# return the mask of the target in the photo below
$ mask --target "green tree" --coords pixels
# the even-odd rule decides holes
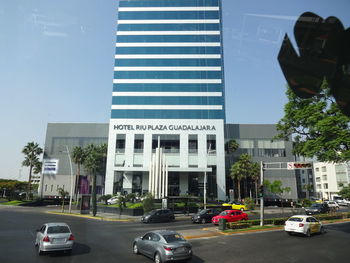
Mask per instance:
[[[151,193],[146,193],[142,201],[144,212],[148,212],[152,210],[153,208],[154,210],[154,198]]]
[[[237,140],[231,139],[228,143],[228,151],[231,153],[235,152],[239,147],[239,144],[235,141]]]
[[[350,186],[346,186],[348,187],[343,187],[342,190],[340,190],[338,194],[342,197],[348,199],[350,199]]]
[[[264,184],[268,189],[270,193],[277,195],[281,198],[282,201],[281,202],[282,214],[284,214],[283,199],[283,194],[286,193],[291,192],[291,188],[289,187],[282,187],[283,185],[281,181],[280,180],[276,180],[271,183],[270,182],[269,180],[264,180]]]
[[[318,161],[328,162],[342,162],[350,160],[350,118],[342,113],[334,99],[330,94],[327,82],[323,82],[320,94],[309,99],[302,99],[295,95],[293,91],[288,86],[286,94],[288,101],[284,108],[284,117],[278,122],[277,127],[279,133],[275,138],[282,138],[288,140],[292,135],[294,139],[294,145],[293,150],[295,154],[307,157],[317,157]]]
[[[77,146],[73,148],[72,154],[72,158],[73,162],[77,165],[76,178],[75,183],[76,181],[75,193],[78,194],[78,191],[79,179],[81,171],[81,167],[83,164],[85,160],[86,156],[86,154],[83,148],[79,146]],[[77,201],[77,198],[76,199]]]
[[[251,163],[250,178],[254,181],[255,189],[255,199],[257,205],[258,203],[258,182],[260,179],[261,173],[260,175],[261,169],[260,164],[255,162],[253,162]]]
[[[38,157],[42,154],[43,150],[39,145],[38,143],[30,142],[22,149],[22,153],[25,155],[25,159],[22,163],[23,166],[29,167],[29,176],[27,190],[27,201],[29,198],[29,196],[31,192],[31,180],[33,167],[35,167],[40,162]]]
[[[251,157],[247,154],[244,154],[240,155],[239,160],[232,165],[230,171],[230,175],[233,180],[235,179],[237,180],[238,194],[238,198],[241,199],[241,181],[246,178],[250,176],[252,163],[251,162]]]
[[[58,193],[62,199],[62,213],[64,212],[65,198],[70,194],[62,188],[58,188]]]
[[[97,151],[93,149],[94,148],[90,146],[87,150],[87,154],[86,158],[84,162],[84,166],[87,171],[92,177],[92,194],[91,192],[92,200],[92,208],[93,216],[96,216],[97,211],[96,194],[96,179],[97,171],[100,165],[100,160],[99,155]]]
[[[96,177],[98,172],[101,173],[105,170],[105,163],[104,159],[106,155],[107,149],[107,145],[105,144],[99,145],[97,146],[93,144],[89,144],[84,148],[85,156],[84,162],[84,166],[87,171],[92,177],[92,208],[93,216],[96,216],[97,211],[96,192]]]
[[[306,199],[309,199],[310,197],[310,192],[314,191],[313,190],[313,185],[311,184],[305,184],[303,187],[304,190],[305,188],[306,192]]]
[[[118,197],[117,204],[119,208],[119,216],[121,216],[122,212],[124,207],[126,207],[126,199],[125,197],[121,195],[121,196]]]

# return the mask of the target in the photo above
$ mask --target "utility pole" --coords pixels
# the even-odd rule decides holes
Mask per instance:
[[[262,189],[262,192],[260,194],[260,226],[263,226],[264,224],[264,189],[263,185],[264,179],[264,164],[262,160],[260,163],[260,189]]]

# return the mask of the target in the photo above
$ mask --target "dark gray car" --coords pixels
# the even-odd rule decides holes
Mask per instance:
[[[171,210],[167,209],[156,209],[144,214],[141,218],[141,222],[145,223],[156,222],[167,222],[175,220],[175,218],[174,214]]]
[[[165,262],[170,261],[175,261],[179,260],[184,261],[190,260],[192,257],[192,246],[189,242],[184,239],[182,235],[174,231],[168,230],[156,230],[147,233],[144,235],[135,239],[133,243],[133,252],[136,254],[142,254],[151,258],[157,263]]]

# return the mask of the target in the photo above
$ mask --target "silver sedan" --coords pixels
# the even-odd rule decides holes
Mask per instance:
[[[66,251],[70,253],[73,247],[74,241],[74,237],[69,227],[66,223],[47,223],[43,225],[38,229],[36,234],[35,245],[38,249],[38,254],[41,255],[47,251]]]
[[[156,230],[147,233],[144,235],[135,239],[133,243],[133,252],[136,254],[140,254],[140,253],[153,259],[156,263],[160,263],[168,261],[174,261],[178,260],[185,261],[192,259],[192,246],[189,242],[184,239],[182,235],[174,231],[166,230]]]

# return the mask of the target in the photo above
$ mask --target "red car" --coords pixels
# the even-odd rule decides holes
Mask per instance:
[[[248,220],[248,215],[245,213],[239,210],[225,210],[218,215],[212,218],[212,223],[216,225],[220,224],[219,223],[219,219],[222,218],[226,219],[228,223],[229,222],[234,222],[242,220]]]

